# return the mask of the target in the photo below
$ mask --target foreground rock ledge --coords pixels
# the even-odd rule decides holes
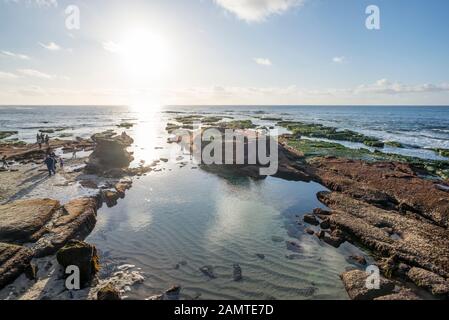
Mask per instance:
[[[73,200],[63,206],[58,201],[46,199],[21,200],[4,205],[0,205],[0,288],[10,283],[28,267],[32,258],[45,256],[54,254],[70,240],[75,239],[82,240],[92,231],[96,223],[97,199],[85,197]],[[19,245],[27,243],[27,248]]]

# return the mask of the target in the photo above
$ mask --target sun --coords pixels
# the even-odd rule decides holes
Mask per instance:
[[[123,34],[122,39],[119,45],[124,67],[126,74],[131,80],[141,82],[153,80],[161,80],[168,75],[173,65],[173,52],[167,38],[146,28],[133,28],[128,30]]]

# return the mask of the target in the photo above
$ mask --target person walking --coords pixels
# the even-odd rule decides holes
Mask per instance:
[[[62,157],[60,157],[59,161],[60,165],[60,168],[63,169],[64,167],[64,161]]]
[[[77,157],[77,152],[76,148],[74,148],[72,154],[72,159],[76,159]]]
[[[45,144],[48,145],[49,145],[49,138],[48,134],[46,135],[45,136]]]
[[[49,176],[55,175],[56,174],[55,169],[55,160],[49,155],[48,154],[44,161],[45,165],[46,164],[49,174]]]
[[[6,159],[6,155],[5,154],[2,158],[2,167],[3,169],[8,168],[9,168],[9,164],[8,164]]]

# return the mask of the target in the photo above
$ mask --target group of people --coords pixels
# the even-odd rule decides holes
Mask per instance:
[[[46,157],[44,161],[44,162],[46,165],[48,170],[49,176],[55,175],[56,173],[56,168],[58,163],[58,159],[55,153],[50,150],[50,147],[47,151]],[[59,157],[59,163],[61,170],[64,166],[64,162],[62,157]]]
[[[50,145],[49,144],[49,138],[48,134],[44,135],[43,133],[37,133],[36,137],[36,141],[39,146],[40,150],[42,148],[42,144]]]

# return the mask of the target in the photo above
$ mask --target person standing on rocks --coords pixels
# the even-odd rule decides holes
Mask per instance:
[[[48,145],[49,145],[49,138],[48,133],[45,137],[45,144]]]
[[[51,155],[47,155],[46,160],[45,158],[44,162],[47,166],[48,172],[49,172],[49,176],[51,176],[56,174],[55,169],[55,160]]]
[[[6,155],[5,154],[2,158],[2,168],[9,168],[9,164],[8,164],[6,159]]]

